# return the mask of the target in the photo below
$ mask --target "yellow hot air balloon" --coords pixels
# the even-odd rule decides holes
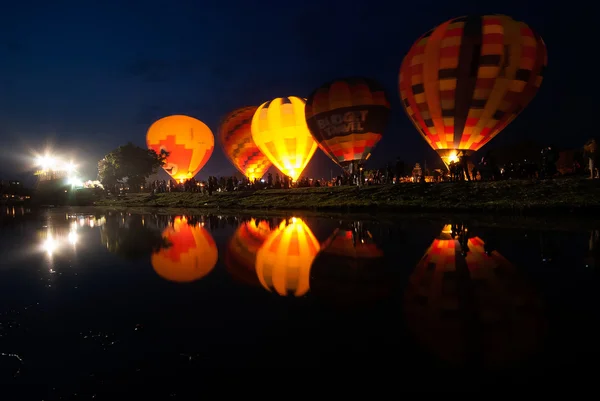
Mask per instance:
[[[318,146],[310,132],[307,126],[305,115],[305,100],[293,96],[283,98],[277,98],[262,104],[254,114],[251,127],[253,140],[259,148],[280,171],[294,180],[298,178],[314,154]]]
[[[286,295],[291,291],[297,298],[309,292],[309,280],[311,265],[320,248],[320,244],[304,221],[298,218],[292,218],[287,221],[283,221],[280,225],[266,240],[256,254],[256,272],[260,282],[269,292],[273,288],[279,295]]]
[[[152,255],[151,262],[156,273],[166,280],[176,282],[191,282],[199,279],[210,273],[216,264],[218,257],[217,247],[212,237],[208,231],[199,225],[190,225],[185,217],[175,217],[173,226],[165,229],[162,236],[172,245]]]
[[[148,148],[160,154],[163,150],[170,153],[163,168],[172,178],[181,182],[194,177],[208,161],[214,149],[214,135],[208,126],[195,118],[183,115],[173,115],[157,120],[149,129],[146,136]]]

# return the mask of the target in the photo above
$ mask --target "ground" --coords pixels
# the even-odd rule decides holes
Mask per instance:
[[[113,207],[128,207],[193,208],[242,210],[307,210],[333,212],[458,212],[463,213],[486,212],[521,214],[553,214],[597,213],[600,209],[600,180],[593,180],[577,178],[562,178],[551,180],[514,180],[491,182],[420,184],[405,184],[380,186],[350,187],[301,188],[286,190],[265,190],[215,193],[211,196],[196,193],[130,194],[120,197],[106,197],[96,200],[94,206]]]

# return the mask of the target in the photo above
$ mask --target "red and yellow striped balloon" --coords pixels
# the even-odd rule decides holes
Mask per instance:
[[[452,228],[448,224],[433,242],[411,275],[405,295],[404,313],[407,325],[417,340],[441,359],[456,363],[463,363],[476,354],[486,366],[501,366],[507,363],[511,366],[531,353],[539,346],[546,327],[541,300],[512,263],[495,250],[486,252],[483,241],[478,236],[466,239],[452,238]]]
[[[226,156],[241,173],[252,181],[256,179],[260,180],[271,166],[271,163],[255,143],[252,137],[251,125],[254,114],[258,107],[254,106],[250,106],[234,110],[225,117],[220,127],[219,138]]]
[[[263,220],[258,221],[251,219],[250,221],[244,222],[238,227],[230,240],[225,253],[225,265],[227,272],[240,281],[252,285],[256,285],[260,286],[255,267],[256,263],[256,256],[259,249],[271,233],[270,227],[267,221]]]
[[[170,153],[163,168],[172,178],[181,182],[194,177],[209,160],[214,148],[214,135],[208,126],[195,118],[183,115],[173,115],[157,120],[149,129],[146,137],[148,148],[159,154],[163,150]]]
[[[309,129],[321,149],[338,165],[345,167],[354,161],[363,162],[369,158],[375,146],[380,140],[387,124],[390,112],[390,105],[384,90],[382,86],[372,79],[361,77],[353,77],[333,81],[325,84],[315,90],[307,99],[305,110],[305,115]]]
[[[503,15],[485,15],[455,18],[442,24],[428,32],[416,41],[402,62],[399,77],[399,89],[404,108],[418,131],[447,164],[464,151],[467,155],[480,149],[510,123],[532,100],[541,84],[547,61],[546,47],[542,39],[524,23]]]

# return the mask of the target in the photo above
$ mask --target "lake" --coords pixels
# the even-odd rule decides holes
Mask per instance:
[[[592,371],[599,348],[598,279],[599,232],[590,221],[567,224],[535,223],[503,218],[491,223],[472,218],[426,216],[384,217],[315,217],[290,214],[282,217],[207,214],[189,215],[159,215],[152,211],[136,214],[95,210],[86,213],[66,210],[35,211],[4,207],[1,214],[0,305],[0,383],[22,399],[92,398],[121,389],[175,398],[194,390],[208,371],[226,369],[303,369],[304,374],[328,369],[331,375],[373,371],[392,376],[414,390],[471,389],[486,386],[547,386],[551,379],[566,385]]]

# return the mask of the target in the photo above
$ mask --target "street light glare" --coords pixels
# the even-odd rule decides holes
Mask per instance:
[[[39,169],[43,171],[63,171],[71,175],[77,171],[77,165],[72,162],[73,161],[68,162],[60,160],[53,156],[45,155],[36,157],[35,162]]]
[[[37,158],[36,163],[39,167],[43,170],[53,169],[56,165],[56,161],[53,157],[47,156],[42,156]]]
[[[76,166],[71,162],[70,162],[65,165],[65,170],[70,173],[74,172],[76,168]]]

